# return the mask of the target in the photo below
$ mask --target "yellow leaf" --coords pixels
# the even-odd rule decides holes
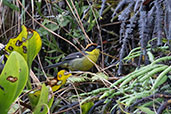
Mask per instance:
[[[42,41],[39,34],[34,30],[28,29],[23,25],[22,26],[22,30],[20,34],[15,38],[10,39],[5,48],[6,52],[10,53],[9,54],[14,51],[17,51],[18,52],[24,57],[28,64],[29,68],[31,67],[32,62],[40,50],[42,45]],[[6,55],[7,59],[9,55]]]

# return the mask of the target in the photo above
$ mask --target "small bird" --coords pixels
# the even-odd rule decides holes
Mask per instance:
[[[61,86],[65,84],[67,80],[72,74],[68,72],[65,70],[60,70],[58,73],[56,78],[50,79],[50,81],[49,81],[45,84],[51,86],[53,92],[57,91]]]
[[[95,63],[96,63],[100,54],[100,48],[101,46],[94,43],[90,44],[89,43],[86,47],[86,50],[81,52],[85,53],[84,54],[84,55],[80,52],[71,53],[62,60],[63,61],[52,65],[50,65],[43,68],[47,69],[53,68],[59,66],[63,68],[67,68],[71,70],[72,71],[86,71],[91,69],[94,65],[90,60],[91,60]]]
[[[51,80],[45,83],[45,84],[51,87],[53,92],[57,91],[61,86],[65,84],[67,80],[72,74],[70,73],[65,70],[60,70],[57,74],[57,76],[55,78],[51,79],[49,79]],[[37,104],[38,103],[41,92],[40,88],[39,90],[37,90],[30,92],[28,96],[32,107],[33,109]]]

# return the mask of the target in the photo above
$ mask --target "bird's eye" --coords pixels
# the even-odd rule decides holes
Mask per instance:
[[[86,51],[90,51],[94,50],[97,46],[95,45],[90,45],[86,50]]]
[[[63,76],[60,74],[59,77],[60,78]]]

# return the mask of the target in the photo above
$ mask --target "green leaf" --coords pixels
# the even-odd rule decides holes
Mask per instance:
[[[161,72],[155,81],[155,83],[154,83],[152,88],[150,89],[153,90],[157,88],[157,87],[164,83],[167,79],[167,78],[166,74],[170,72],[171,70],[171,66],[170,66],[167,68],[162,72]]]
[[[164,83],[164,81],[165,83],[168,78],[167,75],[164,75],[160,80],[160,82],[159,80],[157,84],[156,82],[156,87],[158,87]]]
[[[10,8],[14,10],[19,11],[19,8],[15,5],[9,2],[7,1],[9,0],[2,0],[2,3]]]
[[[36,31],[33,31],[33,33],[31,37],[27,42],[27,60],[26,58],[29,68],[30,68],[33,61],[35,57],[36,57],[40,50],[42,46],[42,41],[39,35]]]
[[[126,105],[129,106],[130,106],[131,102],[132,103],[137,99],[149,96],[150,94],[150,92],[148,91],[144,91],[140,93],[136,93],[132,95],[128,95],[129,98],[126,99]]]
[[[151,111],[149,108],[145,107],[139,107],[140,110],[147,114],[155,114],[155,112]]]
[[[149,59],[151,63],[152,62],[153,62],[155,58],[154,57],[154,56],[151,51],[149,51],[147,52],[148,56]]]
[[[67,19],[71,17],[66,15],[68,14],[66,13],[62,12],[64,13],[58,15],[57,17],[57,21],[61,28],[62,27],[64,27],[69,24],[67,23],[70,23],[70,21],[71,20]]]
[[[52,24],[48,21],[45,19],[44,21],[46,22],[43,22],[47,24],[45,25],[43,25],[52,31],[54,31],[60,28],[59,27],[59,26],[55,24],[52,23]],[[43,36],[48,34],[50,32],[45,29],[46,28],[41,27],[37,30],[40,34],[40,36]]]
[[[14,51],[10,54],[8,61],[7,61],[5,66],[1,74],[0,79],[0,114],[4,114],[7,113],[10,106],[16,99],[21,93],[25,86],[28,78],[28,72],[29,72],[27,64],[24,58],[18,52]]]
[[[71,76],[73,77],[69,77],[68,80],[74,83],[77,82],[83,82],[87,80],[83,77],[77,77],[79,76],[75,77],[77,76]]]
[[[87,102],[81,105],[82,114],[87,114],[90,109],[94,104],[94,102],[90,101],[91,102]]]
[[[38,103],[40,96],[40,90],[36,90],[38,91],[31,91],[28,95],[28,96],[32,109],[34,109]],[[35,95],[35,92],[37,92],[37,95]]]
[[[53,102],[54,96],[53,98],[52,94],[49,94],[49,90],[48,87],[44,86],[46,85],[44,83],[42,86],[40,97],[36,107],[35,106],[34,113],[32,114],[47,114],[48,110],[51,106]]]
[[[92,81],[99,80],[107,80],[108,78],[108,76],[103,73],[97,73],[96,75],[92,77]]]

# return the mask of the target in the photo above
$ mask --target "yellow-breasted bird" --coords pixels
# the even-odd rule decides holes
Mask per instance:
[[[57,76],[55,78],[51,79],[50,80],[50,81],[45,84],[48,85],[52,88],[53,93],[54,92],[57,91],[61,86],[65,84],[67,80],[72,74],[68,72],[65,70],[60,70],[57,74]],[[30,92],[28,96],[32,107],[34,108],[37,104],[38,103],[41,91],[42,90],[36,90],[38,91],[34,91]]]
[[[50,79],[50,81],[45,84],[52,86],[51,87],[53,92],[57,91],[61,86],[65,84],[67,80],[72,74],[68,72],[65,70],[60,70],[58,73],[56,78]]]
[[[84,55],[80,52],[78,52],[72,53],[65,57],[62,61],[62,62],[57,63],[52,65],[50,65],[46,67],[43,68],[47,69],[52,68],[59,66],[63,68],[67,68],[73,71],[86,71],[91,69],[94,65],[90,60],[91,60],[95,63],[96,63],[100,54],[100,45],[98,45],[94,43],[90,44],[88,44],[85,51],[81,51],[85,54]]]

